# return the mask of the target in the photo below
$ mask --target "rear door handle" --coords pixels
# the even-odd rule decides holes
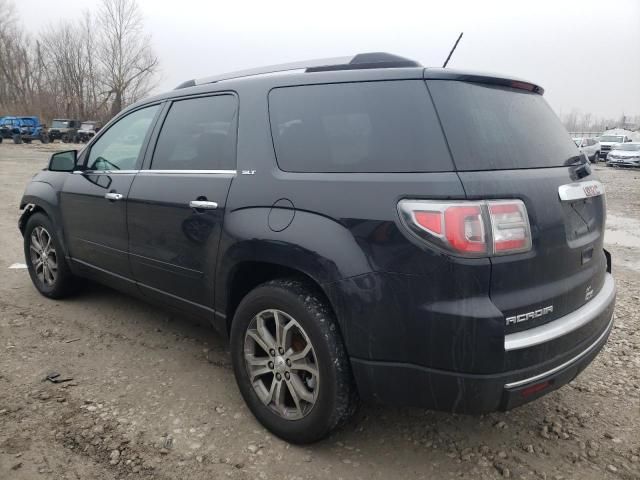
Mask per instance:
[[[193,200],[189,202],[189,206],[192,208],[196,209],[209,210],[213,210],[218,208],[218,204],[216,202],[208,201],[197,200]]]
[[[105,198],[111,201],[120,200],[123,198],[123,195],[118,193],[112,192],[110,192],[105,194]]]

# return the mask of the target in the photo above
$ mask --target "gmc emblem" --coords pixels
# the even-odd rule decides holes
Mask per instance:
[[[512,325],[523,322],[538,318],[553,312],[553,305],[549,305],[540,309],[515,316],[511,316],[506,318],[506,325]]]

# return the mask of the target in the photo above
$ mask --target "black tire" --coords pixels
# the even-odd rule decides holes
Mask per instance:
[[[4,137],[0,136],[0,145],[3,141],[3,138]]]
[[[75,278],[71,272],[66,260],[62,247],[57,237],[56,230],[48,217],[40,212],[36,212],[29,218],[25,227],[24,236],[24,249],[25,259],[31,279],[35,287],[43,296],[56,299],[65,297],[74,292],[76,288]],[[52,244],[54,251],[57,268],[55,274],[55,280],[50,283],[45,282],[39,275],[33,262],[32,246],[35,247],[32,236],[37,228],[43,228],[46,233],[50,235]],[[49,255],[47,262],[52,262],[53,257]]]
[[[332,430],[346,422],[355,412],[358,401],[349,361],[334,315],[320,294],[301,281],[293,279],[280,279],[265,283],[257,287],[244,297],[236,311],[231,328],[231,353],[236,380],[243,398],[254,415],[266,428],[279,437],[291,443],[304,444],[315,442],[327,436]],[[317,396],[309,411],[300,419],[287,419],[275,412],[261,401],[251,382],[245,357],[245,335],[252,321],[259,312],[275,309],[285,313],[295,320],[304,330],[313,348],[319,378]]]
[[[14,144],[22,144],[22,139],[21,135],[18,134],[14,134],[12,139]]]
[[[70,138],[67,134],[63,134],[61,138],[62,143],[68,143],[70,142]]]
[[[50,140],[48,136],[49,135],[43,134],[40,138],[42,144],[47,144],[51,141]]]
[[[30,139],[23,139],[23,142],[27,144],[31,144],[32,140]]]

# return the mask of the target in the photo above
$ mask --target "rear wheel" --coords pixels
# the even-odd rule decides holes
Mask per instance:
[[[50,140],[48,136],[49,135],[44,134],[41,137],[41,143],[43,144],[47,144],[51,141]]]
[[[234,317],[231,329],[231,346],[234,371],[239,388],[248,406],[257,419],[274,434],[292,443],[310,443],[321,439],[351,416],[357,404],[357,398],[347,355],[334,317],[329,307],[319,294],[302,282],[295,280],[276,280],[264,284],[251,291],[241,302]]]
[[[61,141],[64,143],[68,143],[70,142],[70,138],[69,135],[65,134],[63,134],[61,138]]]
[[[52,298],[61,298],[72,292],[75,286],[74,278],[67,263],[61,246],[56,236],[54,227],[48,217],[41,213],[34,213],[27,222],[24,233],[24,253],[30,276],[35,287],[42,295]]]

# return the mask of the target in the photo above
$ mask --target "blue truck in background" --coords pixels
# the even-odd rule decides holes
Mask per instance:
[[[16,144],[25,143],[31,143],[32,140],[38,140],[44,143],[49,143],[49,137],[46,130],[45,125],[41,124],[38,116],[5,116],[0,118],[0,144],[4,139],[11,140]]]

